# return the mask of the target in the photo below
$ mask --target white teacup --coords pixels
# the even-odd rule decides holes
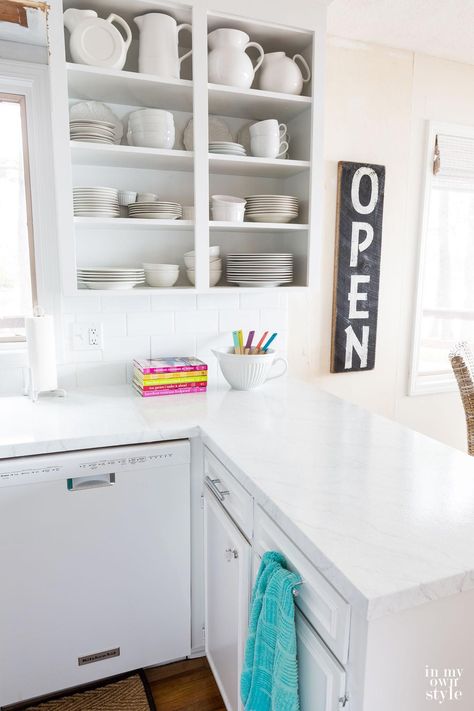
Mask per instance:
[[[287,133],[287,127],[285,123],[280,123],[275,119],[269,119],[260,121],[253,124],[249,127],[250,136],[271,135],[278,134],[280,139],[283,139]]]
[[[287,369],[287,361],[283,358],[275,358],[275,352],[269,349],[265,354],[253,355],[245,355],[235,354],[232,349],[212,350],[218,361],[224,377],[234,390],[251,390],[262,385],[266,381],[283,376]],[[283,367],[280,373],[269,374],[273,365],[280,361]]]
[[[257,157],[276,158],[282,156],[287,152],[289,147],[287,141],[280,141],[280,138],[278,134],[263,135],[251,136],[251,152],[253,156]]]

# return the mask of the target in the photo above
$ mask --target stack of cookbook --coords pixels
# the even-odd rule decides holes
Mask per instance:
[[[176,394],[205,392],[207,387],[207,364],[194,357],[168,357],[170,358],[146,359],[134,359],[133,364],[133,386],[142,397],[148,397],[170,395]]]

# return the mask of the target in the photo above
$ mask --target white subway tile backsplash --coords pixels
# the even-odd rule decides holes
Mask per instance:
[[[234,309],[219,310],[219,332],[231,333],[232,331],[241,329],[245,331],[254,330],[258,329],[260,320],[260,315],[257,309],[252,310]]]
[[[161,312],[150,311],[143,313],[127,313],[127,334],[130,336],[140,336],[147,335],[151,336],[155,335],[168,334],[174,332],[174,314],[171,312]]]
[[[240,328],[247,332],[255,328],[258,339],[264,330],[279,332],[274,348],[283,355],[287,349],[288,325],[288,294],[274,290],[258,293],[220,293],[198,294],[177,292],[172,294],[113,295],[100,297],[90,294],[64,298],[61,321],[64,346],[58,370],[60,385],[66,388],[125,383],[134,357],[196,356],[208,363],[210,382],[222,381],[212,349],[232,347],[231,331]],[[103,350],[76,351],[72,349],[72,324],[76,323],[103,323]],[[21,394],[23,377],[21,369],[17,368],[0,373],[0,394]]]
[[[199,309],[239,309],[239,294],[202,294],[197,296],[197,305]]]
[[[177,290],[175,294],[159,295],[151,297],[151,306],[152,310],[181,311],[192,310],[196,309],[196,298],[195,294],[181,293]]]
[[[104,345],[103,356],[103,360],[107,362],[122,361],[128,361],[135,357],[150,358],[150,336],[145,336],[138,335],[109,339]]]
[[[88,312],[95,312],[100,310],[100,297],[91,295],[91,296],[62,297],[62,310],[63,314],[69,313]]]
[[[92,387],[119,384],[123,384],[127,382],[126,375],[126,362],[117,362],[115,363],[106,363],[82,365],[78,365],[76,373],[78,387]]]
[[[277,308],[280,305],[279,294],[274,291],[269,291],[264,293],[244,293],[240,294],[240,307],[244,309]]]
[[[137,311],[141,312],[150,310],[150,297],[145,295],[137,295],[135,296],[105,296],[101,298],[101,304],[103,312],[113,312],[124,313],[133,311]]]
[[[218,311],[198,311],[190,312],[176,312],[175,317],[175,327],[177,333],[182,333],[197,334],[211,332],[216,332],[218,328]]]
[[[103,340],[105,346],[105,341],[109,338],[114,338],[128,335],[127,334],[126,321],[126,315],[119,313],[107,313],[96,312],[92,313],[80,313],[76,314],[76,322],[85,324],[90,323],[98,323],[102,324]]]
[[[288,330],[288,313],[286,309],[262,309],[260,313],[260,325],[262,329],[266,330],[279,332]]]
[[[196,338],[194,335],[180,334],[169,334],[171,335],[155,336],[151,336],[151,357],[169,357],[192,356],[196,355]]]

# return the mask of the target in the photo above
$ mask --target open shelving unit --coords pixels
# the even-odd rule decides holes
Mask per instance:
[[[64,294],[77,294],[76,270],[78,266],[138,266],[145,261],[178,263],[182,266],[179,282],[171,289],[136,288],[129,291],[106,292],[108,296],[183,291],[215,292],[243,289],[225,280],[225,256],[232,252],[291,251],[295,259],[293,284],[277,288],[289,291],[309,286],[314,273],[321,234],[322,170],[322,98],[321,93],[325,24],[313,21],[306,30],[291,26],[291,9],[275,8],[273,23],[266,22],[264,8],[255,8],[255,17],[236,17],[229,0],[219,3],[219,10],[193,0],[185,4],[156,0],[97,0],[92,4],[101,18],[113,11],[122,16],[132,28],[133,39],[123,71],[71,63],[68,48],[69,35],[62,26],[62,10],[72,7],[90,9],[90,0],[64,0],[62,7],[53,7],[51,18],[54,47],[63,46],[63,53],[53,52],[51,64],[56,162],[61,185],[71,185],[71,197],[62,200],[58,209],[62,239],[61,258]],[[219,27],[242,29],[267,52],[284,51],[290,56],[297,52],[305,56],[313,75],[299,96],[259,90],[257,78],[250,90],[209,83],[207,77],[207,33]],[[159,198],[195,207],[195,220],[155,220],[123,218],[88,218],[72,216],[72,187],[76,185],[98,185],[158,194]],[[181,33],[189,46],[180,47],[181,55],[192,46],[192,58],[183,62],[181,79],[165,79],[138,72],[138,30],[132,18],[147,12],[163,12],[192,25],[193,33]],[[236,141],[240,132],[254,121],[273,118],[287,125],[291,144],[287,157],[274,159],[208,154],[208,115],[224,120]],[[298,196],[301,210],[297,221],[289,223],[232,223],[213,221],[209,211],[210,196],[217,193],[243,197],[254,194],[278,194]],[[102,101],[124,122],[124,136],[121,145],[69,141],[69,106],[83,100]],[[176,131],[175,147],[169,150],[126,145],[128,113],[138,108],[158,108],[174,112]],[[218,243],[224,260],[222,280],[214,287],[209,287],[208,246]],[[188,284],[183,261],[184,251],[196,251],[196,285]],[[192,118],[194,145],[190,152],[183,144],[183,130]],[[81,294],[97,295],[102,292],[80,289]],[[315,15],[324,19],[324,12]]]

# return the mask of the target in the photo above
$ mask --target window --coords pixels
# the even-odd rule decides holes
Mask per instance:
[[[34,268],[34,256],[31,214],[31,202],[26,127],[25,100],[24,96],[12,94],[0,94],[0,213],[2,217],[0,237],[0,342],[12,342],[24,340],[24,317],[32,312],[33,301],[36,297],[36,286]]]
[[[443,391],[455,387],[448,358],[449,352],[456,342],[462,340],[474,342],[474,128],[431,125],[428,142],[427,168],[418,296],[411,384],[411,394]]]

